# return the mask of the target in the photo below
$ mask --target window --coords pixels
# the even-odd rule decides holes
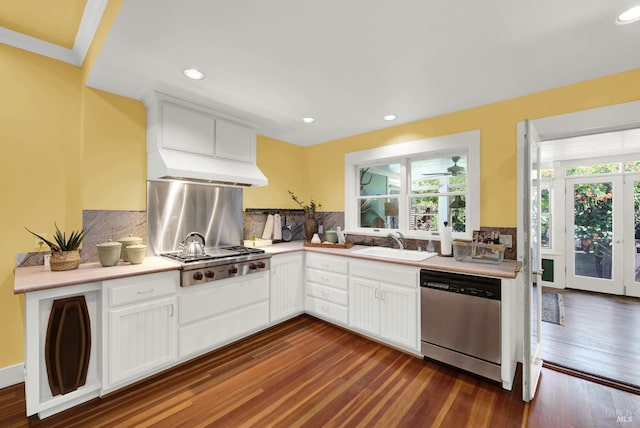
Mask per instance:
[[[551,211],[552,193],[551,189],[547,187],[542,187],[541,192],[541,247],[547,249],[552,249],[552,234]]]
[[[465,133],[405,143],[357,152],[348,153],[345,157],[345,213],[346,229],[353,233],[380,235],[399,231],[410,237],[426,239],[437,238],[445,221],[451,225],[455,236],[470,238],[472,230],[479,228],[479,131]]]

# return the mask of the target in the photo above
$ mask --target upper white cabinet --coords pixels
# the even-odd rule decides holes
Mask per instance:
[[[160,149],[169,149],[211,157],[251,163],[256,163],[256,133],[254,129],[244,124],[223,117],[219,114],[202,106],[164,95],[158,94],[149,106],[148,125],[151,137],[148,141],[147,151],[150,153]]]
[[[165,101],[160,103],[162,147],[210,156],[215,156],[215,118],[211,115],[204,112],[175,103]]]
[[[254,130],[248,127],[226,120],[218,118],[215,122],[215,156],[228,159],[254,163],[256,159],[256,134]]]

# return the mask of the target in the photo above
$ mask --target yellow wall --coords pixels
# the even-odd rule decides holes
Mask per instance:
[[[287,193],[289,189],[304,200],[308,182],[305,153],[305,148],[278,140],[258,135],[257,141],[257,164],[261,170],[268,178],[268,187],[248,188],[243,191],[243,204],[245,208],[298,208]]]
[[[348,152],[477,129],[481,130],[481,225],[489,227],[515,227],[517,222],[516,213],[517,206],[516,201],[516,125],[525,118],[533,119],[631,101],[640,100],[640,69],[631,71],[471,109],[431,118],[308,147],[305,152],[308,169],[307,194],[313,194],[323,205],[323,211],[342,211],[344,207],[344,154]]]
[[[85,87],[84,94],[83,145],[84,149],[83,202],[83,209],[126,210],[146,210],[146,109],[141,102],[101,91]]]
[[[3,100],[0,104],[1,153],[0,160],[0,192],[2,204],[2,219],[0,233],[3,242],[0,249],[0,368],[23,361],[23,336],[24,314],[23,299],[13,295],[15,257],[18,252],[34,251],[34,238],[25,231],[24,225],[35,231],[52,234],[55,221],[64,230],[79,229],[82,223],[81,178],[81,129],[80,125],[82,88],[80,70],[76,67],[0,44],[0,91]]]
[[[62,230],[79,230],[82,226],[82,209],[144,210],[146,205],[146,112],[143,103],[85,87],[86,68],[81,68],[0,44],[0,92],[2,99],[0,106],[1,153],[0,158],[0,197],[2,201],[2,219],[0,231],[3,241],[0,251],[0,368],[24,362],[24,298],[13,294],[15,254],[34,251],[34,238],[24,230],[24,226],[52,235],[55,221]],[[85,63],[91,64],[123,0],[112,0],[108,6]]]

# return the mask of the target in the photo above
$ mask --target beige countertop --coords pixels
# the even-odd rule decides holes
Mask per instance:
[[[173,270],[180,270],[181,265],[163,257],[147,257],[142,264],[135,265],[121,262],[115,266],[105,268],[98,263],[81,264],[78,269],[69,271],[53,272],[48,267],[40,266],[24,267],[15,269],[14,294],[19,294],[47,289],[152,273]],[[507,260],[498,265],[454,261],[453,257],[442,257],[438,256],[419,262],[395,260],[358,254],[353,252],[367,247],[358,244],[348,249],[316,247],[305,247],[302,241],[293,241],[286,243],[279,243],[263,249],[267,252],[274,255],[298,251],[306,251],[364,259],[436,270],[502,278],[515,278],[521,266],[520,262]]]
[[[163,257],[147,257],[142,264],[134,264],[119,262],[116,266],[102,267],[99,262],[82,264],[78,269],[67,271],[51,271],[48,266],[36,266],[15,268],[14,294],[18,294],[65,286],[81,284],[112,279],[180,269],[181,265]]]
[[[521,267],[521,263],[513,260],[506,260],[500,264],[491,264],[457,261],[452,257],[446,257],[436,256],[421,262],[395,260],[379,257],[358,254],[353,252],[368,247],[361,245],[356,245],[348,249],[336,248],[314,247],[305,247],[302,241],[294,241],[286,243],[279,243],[263,249],[273,255],[302,250],[320,253],[345,256],[362,259],[379,261],[381,262],[415,266],[420,268],[477,275],[502,278],[515,278]]]

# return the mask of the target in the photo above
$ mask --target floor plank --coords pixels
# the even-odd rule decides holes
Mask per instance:
[[[390,348],[309,316],[303,315],[246,339],[170,370],[126,389],[89,402],[41,421],[36,417],[25,417],[24,383],[0,390],[0,427],[46,426],[51,427],[250,427],[348,427],[369,426],[392,427],[507,427],[612,426],[618,416],[630,415],[640,422],[640,397],[544,369],[537,398],[530,404],[522,402],[520,370],[513,391],[505,391],[497,384],[431,361],[426,361]]]
[[[610,295],[569,289],[555,290],[545,288],[545,291],[559,292],[563,297],[566,321],[564,326],[542,322],[542,357],[545,361],[640,388],[640,298]]]

